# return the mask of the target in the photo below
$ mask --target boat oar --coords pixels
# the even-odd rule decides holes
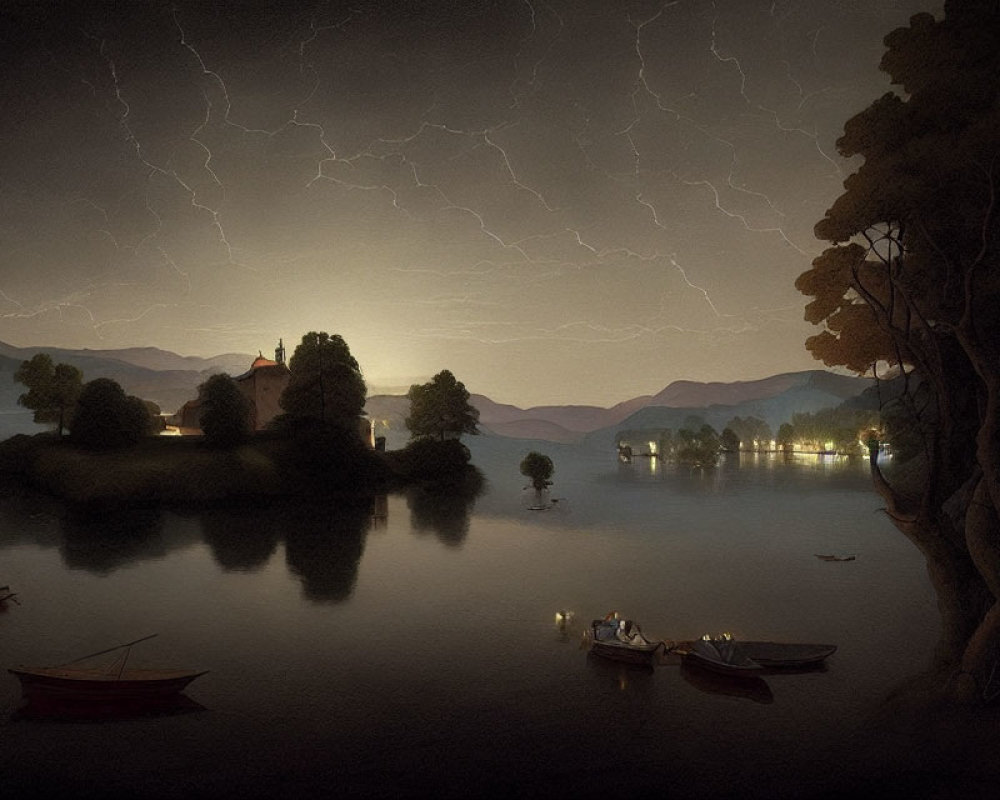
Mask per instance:
[[[64,666],[95,657],[121,649],[130,647],[133,645],[155,637],[159,634],[154,633],[136,640],[84,656],[61,665]]]

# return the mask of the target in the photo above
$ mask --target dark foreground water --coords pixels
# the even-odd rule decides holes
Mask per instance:
[[[472,503],[411,495],[362,502],[191,514],[131,514],[95,522],[69,518],[40,501],[7,501],[0,509],[0,582],[18,590],[21,604],[0,612],[1,665],[58,663],[155,632],[132,653],[136,664],[210,669],[186,691],[202,710],[155,717],[72,721],[24,717],[15,677],[0,675],[0,787],[11,797],[594,797],[840,797],[874,787],[878,796],[943,796],[964,771],[960,763],[914,763],[907,733],[873,722],[888,692],[926,667],[940,625],[921,555],[885,519],[862,466],[839,460],[733,460],[711,473],[654,470],[648,461],[621,467],[611,455],[545,445],[557,465],[551,510],[532,513],[516,467],[528,448],[516,442],[482,439],[471,442],[490,489]],[[646,633],[679,640],[726,630],[744,638],[836,643],[839,648],[824,670],[734,683],[674,665],[647,671],[603,662],[579,648],[586,623],[614,608],[641,622]],[[853,562],[825,562],[817,554],[858,554]],[[562,609],[576,615],[562,628],[554,617]]]

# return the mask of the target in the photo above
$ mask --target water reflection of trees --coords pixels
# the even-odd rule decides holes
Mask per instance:
[[[464,543],[469,531],[471,512],[476,499],[483,489],[480,481],[473,486],[443,490],[411,489],[406,496],[408,507],[411,513],[411,526],[415,532],[433,532],[443,544],[453,547],[459,547]]]
[[[289,511],[285,523],[286,562],[291,572],[301,578],[305,596],[312,601],[337,603],[345,601],[353,594],[367,533],[372,522],[373,498],[338,499],[329,506],[300,506]]]
[[[204,540],[209,547],[217,564],[225,571],[254,571],[266,565],[275,551],[281,535],[280,517],[269,509],[262,513],[258,510],[235,511],[227,509],[206,511],[200,520]]]
[[[30,530],[30,541],[41,543],[47,530],[52,546],[57,546],[65,566],[104,575],[127,565],[157,558],[203,541],[221,571],[253,571],[265,568],[283,540],[288,570],[301,580],[305,597],[313,602],[340,603],[353,595],[368,530],[385,525],[389,509],[386,496],[376,497],[339,497],[331,501],[258,508],[216,508],[180,515],[160,509],[119,510],[105,515],[77,514],[62,508],[46,518],[48,525],[35,525],[42,533]],[[432,531],[445,545],[460,546],[468,534],[472,506],[483,485],[477,481],[473,487],[450,491],[413,490],[407,498],[415,531]],[[24,509],[5,503],[0,518],[12,531],[27,531],[34,515],[33,506]],[[0,548],[8,537],[0,537]],[[12,541],[21,539],[10,533]]]
[[[61,506],[46,495],[29,491],[22,488],[5,484],[0,486],[0,550],[26,543],[30,543],[43,548],[59,547],[62,539],[58,524],[58,520],[61,514]]]
[[[342,602],[351,596],[355,586],[366,535],[373,518],[373,498],[339,499],[332,505],[309,504],[267,509],[212,509],[201,512],[189,538],[177,531],[186,529],[184,525],[165,526],[165,515],[157,510],[124,511],[98,518],[91,515],[66,515],[62,521],[60,551],[67,567],[105,574],[130,563],[161,557],[173,550],[196,541],[198,531],[221,569],[228,571],[249,571],[259,569],[268,563],[281,540],[285,540],[286,560],[290,572],[301,579],[306,597],[315,602]]]
[[[162,512],[154,509],[143,509],[118,512],[112,515],[95,516],[90,514],[66,513],[61,520],[61,535],[60,553],[66,566],[71,569],[83,569],[100,574],[107,574],[129,563],[165,555],[170,550],[164,536]]]

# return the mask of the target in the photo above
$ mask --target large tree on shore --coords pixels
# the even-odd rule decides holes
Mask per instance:
[[[58,435],[62,436],[64,428],[67,426],[82,389],[83,379],[82,372],[74,366],[62,363],[54,364],[51,357],[45,353],[38,353],[29,360],[23,362],[14,375],[14,380],[26,386],[29,390],[18,398],[18,404],[35,412],[33,418],[36,423],[54,423],[57,427]]]
[[[469,403],[470,394],[462,382],[458,381],[450,371],[442,370],[430,382],[420,385],[412,385],[409,390],[410,413],[404,422],[414,437],[425,436],[435,436],[444,441],[446,434],[478,434],[479,411]]]
[[[245,441],[251,434],[251,402],[228,373],[219,373],[211,376],[199,386],[200,412],[200,427],[209,444],[220,447],[232,447]]]
[[[342,427],[357,431],[357,421],[363,412],[366,399],[367,388],[359,366],[342,337],[324,332],[309,332],[302,337],[289,362],[290,380],[280,399],[280,405],[292,419]]]
[[[884,475],[873,452],[870,469],[893,523],[924,552],[943,616],[943,636],[934,661],[944,681],[963,700],[988,697],[1000,688],[1000,524],[1000,244],[1000,4],[994,0],[948,0],[942,20],[922,13],[888,35],[881,65],[903,94],[888,93],[849,121],[837,146],[844,157],[862,156],[863,164],[845,182],[845,192],[816,226],[816,236],[832,244],[797,281],[798,288],[811,298],[805,318],[825,328],[806,342],[813,354],[828,365],[875,372],[889,368],[903,373],[908,387],[885,414],[893,441],[907,442],[908,465]]]
[[[152,433],[152,421],[146,404],[138,397],[127,395],[116,381],[106,378],[98,378],[84,384],[75,410],[70,439],[85,449],[98,450],[111,450],[135,445],[143,436]]]

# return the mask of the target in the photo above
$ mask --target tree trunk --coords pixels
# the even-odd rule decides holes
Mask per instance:
[[[998,544],[997,515],[990,501],[986,479],[980,479],[966,514],[966,539],[971,558],[989,591],[984,605],[988,604],[988,609],[976,629],[969,638],[961,660],[961,669],[954,694],[959,701],[969,703],[982,701],[1000,657],[1000,605],[995,601],[1000,595],[1000,548]]]
[[[994,600],[976,565],[962,545],[962,536],[953,530],[955,523],[948,516],[930,513],[926,503],[917,511],[906,510],[896,492],[885,478],[877,463],[877,454],[873,452],[870,457],[871,470],[876,491],[885,500],[888,514],[895,527],[913,543],[924,556],[929,579],[937,598],[937,604],[941,619],[941,633],[930,668],[938,674],[947,675],[959,669],[971,638],[981,626],[984,611]]]

